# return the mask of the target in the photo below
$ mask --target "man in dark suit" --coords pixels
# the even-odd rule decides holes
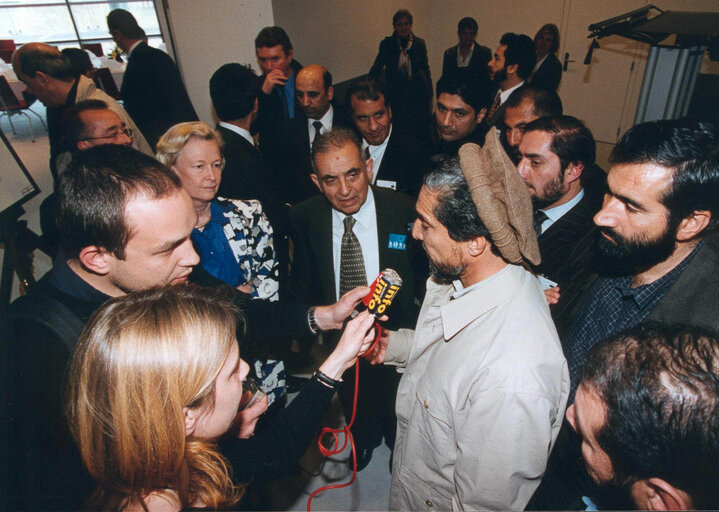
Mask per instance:
[[[464,78],[468,76],[484,81],[489,81],[488,64],[492,57],[492,53],[490,49],[479,44],[476,40],[478,29],[477,21],[471,17],[465,17],[458,22],[458,30],[459,44],[448,49],[444,52],[443,61],[442,77],[449,76]]]
[[[524,34],[505,33],[500,40],[500,43],[488,65],[491,79],[498,89],[493,97],[493,101],[485,121],[488,126],[494,126],[503,119],[503,107],[508,98],[516,91],[524,85],[525,81],[531,73],[536,62],[536,46],[530,37]]]
[[[299,202],[316,194],[317,190],[311,180],[310,175],[312,170],[311,153],[312,143],[319,134],[330,130],[335,126],[349,127],[351,125],[345,110],[337,108],[332,103],[334,92],[331,73],[322,66],[315,64],[303,68],[296,76],[295,91],[300,110],[290,124],[290,136],[287,141],[295,166],[291,175],[286,178],[294,183],[292,188],[294,197],[293,203]]]
[[[490,88],[489,83],[470,77],[462,78],[449,76],[441,78],[437,85],[437,99],[435,113],[435,119],[439,141],[436,153],[456,156],[460,147],[467,143],[474,143],[483,146],[487,130],[487,126],[482,122],[486,115],[489,106]]]
[[[176,65],[166,53],[147,45],[143,31],[131,13],[122,9],[114,9],[107,17],[108,27],[115,43],[128,55],[128,63],[124,75],[120,94],[126,109],[153,148],[161,136],[172,126],[180,122],[197,121],[198,118],[186,90]]]
[[[535,88],[529,84],[518,89],[516,93],[511,95],[504,104],[503,122],[498,122],[497,126],[501,128],[501,134],[500,139],[509,157],[518,165],[520,158],[518,149],[527,124],[541,117],[550,116],[561,116],[563,112],[563,107],[560,99],[556,92]]]
[[[288,238],[289,226],[288,209],[271,183],[271,174],[251,135],[251,126],[258,112],[259,79],[250,68],[236,63],[222,65],[212,76],[210,82],[210,95],[219,121],[217,128],[225,143],[223,154],[225,162],[218,194],[223,197],[237,199],[259,199],[273,227],[275,248],[280,262],[280,283],[283,288],[286,281],[289,260],[288,251]]]
[[[294,182],[287,180],[287,175],[291,173],[294,165],[293,158],[287,154],[286,143],[290,135],[290,121],[301,111],[295,95],[296,76],[302,68],[301,64],[293,59],[293,47],[287,34],[280,26],[263,27],[255,39],[255,45],[258,64],[262,72],[258,104],[259,108],[255,127],[259,134],[259,148],[274,174],[274,181],[284,202],[294,203],[296,199],[294,193]]]
[[[719,329],[717,285],[719,280],[716,270],[719,263],[719,238],[715,233],[719,216],[719,177],[717,159],[719,152],[719,131],[710,124],[687,119],[675,119],[649,122],[634,126],[617,143],[610,158],[611,164],[607,179],[608,189],[602,208],[593,218],[600,235],[596,239],[596,254],[603,266],[601,275],[580,299],[574,319],[562,341],[567,354],[571,384],[569,404],[574,402],[574,394],[580,381],[582,366],[591,347],[609,336],[647,320]],[[580,457],[581,441],[565,422],[551,457],[543,480],[528,508],[549,510],[572,509],[585,496],[605,498],[591,483]],[[593,499],[600,509],[619,508],[624,505]]]
[[[416,197],[419,191],[424,171],[428,164],[429,152],[427,146],[419,143],[409,130],[403,130],[392,123],[392,110],[389,98],[380,83],[371,78],[362,78],[353,82],[348,89],[347,94],[352,119],[357,130],[362,135],[362,149],[364,157],[368,155],[373,161],[373,169],[372,184],[380,187],[389,188]]]
[[[373,164],[371,159],[361,158],[361,142],[349,128],[335,128],[319,137],[313,149],[315,168],[312,179],[322,193],[293,207],[290,213],[295,251],[291,277],[291,291],[300,298],[310,298],[330,303],[348,287],[361,283],[371,283],[382,269],[391,268],[397,271],[403,279],[402,289],[388,312],[388,325],[396,328],[413,326],[419,311],[415,303],[421,271],[413,259],[416,254],[407,235],[407,227],[415,216],[413,202],[405,196],[383,188],[370,187]],[[396,426],[394,403],[399,377],[395,370],[371,365],[361,359],[357,413],[352,431],[357,449],[358,469],[362,469],[369,463],[373,449],[385,439],[387,446],[393,448]],[[343,375],[344,385],[340,393],[347,422],[351,418],[354,387],[354,368]]]
[[[561,339],[569,326],[570,316],[579,298],[589,285],[595,227],[592,218],[600,206],[597,196],[584,189],[582,178],[593,166],[595,158],[595,143],[591,133],[578,119],[568,116],[540,118],[528,124],[519,147],[521,157],[518,170],[532,197],[535,214],[535,229],[537,233],[542,262],[533,270],[548,281],[541,280],[544,288],[553,287],[551,313]]]

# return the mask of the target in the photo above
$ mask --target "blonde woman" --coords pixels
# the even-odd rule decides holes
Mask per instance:
[[[229,300],[214,291],[192,285],[178,286],[135,293],[109,301],[93,315],[80,340],[70,368],[68,391],[68,420],[85,465],[99,486],[86,506],[92,510],[150,511],[155,512],[189,508],[231,508],[238,502],[243,490],[234,484],[229,462],[219,451],[214,441],[230,429],[238,416],[243,423],[240,430],[246,438],[252,434],[257,417],[237,415],[248,366],[240,357],[236,334],[239,316]],[[364,335],[372,325],[372,317],[365,312],[349,323],[336,349],[321,366],[315,378],[295,401],[317,400],[306,395],[325,393],[327,404],[334,391],[330,386],[370,343],[372,337]],[[272,439],[276,444],[260,440],[270,450],[288,450],[288,444],[309,443],[309,439]]]
[[[192,234],[193,242],[201,260],[200,265],[215,277],[259,299],[277,300],[279,288],[278,274],[279,266],[273,243],[273,230],[259,201],[216,198],[224,165],[222,153],[224,143],[218,132],[202,122],[184,122],[171,127],[160,139],[157,145],[157,159],[172,169],[180,178],[182,185],[191,197],[198,216],[197,224]]]
[[[190,237],[200,258],[200,266],[216,278],[249,294],[254,299],[279,300],[279,264],[274,248],[272,226],[263,212],[261,203],[256,200],[239,200],[216,197],[224,164],[222,153],[224,143],[218,132],[202,122],[184,122],[171,127],[160,139],[157,145],[157,159],[172,169],[179,177],[183,187],[191,197],[198,219]],[[270,406],[286,395],[284,362],[273,358],[265,352],[250,359],[262,389],[268,396]]]

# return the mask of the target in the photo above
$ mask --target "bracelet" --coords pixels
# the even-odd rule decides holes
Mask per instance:
[[[336,389],[341,385],[341,380],[336,380],[331,378],[322,372],[318,370],[314,372],[313,377],[315,379],[320,383],[325,386],[332,389]]]
[[[309,328],[312,334],[315,335],[319,334],[320,330],[316,320],[315,314],[316,306],[312,306],[308,312],[307,317]]]

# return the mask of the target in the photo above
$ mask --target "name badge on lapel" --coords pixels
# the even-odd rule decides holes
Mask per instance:
[[[396,234],[394,233],[389,233],[388,247],[389,249],[406,250],[406,241],[407,235]]]

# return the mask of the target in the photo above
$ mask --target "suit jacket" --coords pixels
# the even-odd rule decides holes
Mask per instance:
[[[291,120],[285,116],[280,95],[275,87],[270,94],[265,94],[260,90],[258,98],[258,115],[253,127],[253,132],[259,131],[259,149],[272,174],[272,180],[275,189],[284,202],[293,203],[294,199],[294,183],[288,183],[286,177],[291,174],[295,164],[293,155],[287,153],[287,142],[291,137]],[[295,77],[302,68],[301,64],[293,59],[290,66]],[[295,95],[295,115],[301,114],[301,109]],[[262,75],[258,83],[262,83],[266,76]]]
[[[556,91],[562,78],[562,66],[556,55],[552,53],[550,53],[539,68],[528,78],[527,83],[528,83],[535,87],[552,91]]]
[[[413,327],[418,313],[415,297],[427,272],[422,267],[422,258],[407,231],[407,224],[415,218],[413,202],[408,198],[391,190],[373,187],[377,218],[380,270],[393,267],[403,279],[402,287],[390,310],[388,325],[392,328]],[[293,207],[290,212],[294,250],[294,257],[290,281],[290,289],[300,300],[312,298],[313,303],[332,304],[336,299],[336,289],[333,260],[332,231],[332,209],[325,196],[317,195]],[[406,249],[402,250],[388,247],[390,234],[407,235]]]
[[[126,109],[154,149],[158,140],[171,126],[181,122],[198,121],[198,117],[189,98],[178,69],[170,57],[162,51],[151,47],[142,41],[132,52],[128,62],[120,92]]]
[[[491,118],[486,116],[484,121],[487,127],[490,127],[503,124],[504,115],[504,111],[506,107],[506,103],[509,98],[510,97],[518,92],[525,85],[523,85],[513,91],[507,99],[499,107]],[[495,90],[491,97],[493,102],[498,90]]]
[[[302,110],[298,108],[295,118],[289,121],[289,133],[287,139],[283,141],[286,146],[284,150],[285,154],[289,155],[288,160],[289,165],[285,169],[287,173],[284,179],[287,185],[285,195],[288,202],[296,204],[318,193],[317,189],[310,177],[313,167],[311,159],[311,151],[309,130],[306,116]],[[333,105],[333,114],[332,127],[344,127],[354,129],[353,124],[345,109]]]
[[[579,299],[591,283],[592,250],[596,229],[593,219],[594,214],[598,211],[600,204],[592,200],[591,196],[585,191],[584,197],[572,208],[540,235],[538,240],[541,257],[541,263],[533,270],[558,283],[561,295],[558,303],[550,306],[551,313],[561,339],[570,325],[571,314]]]
[[[391,133],[379,168],[372,168],[377,180],[395,182],[397,186],[396,190],[416,198],[429,162],[429,155],[428,146],[420,143],[409,133],[394,126]]]
[[[219,189],[218,196],[245,200],[256,199],[261,202],[263,209],[274,229],[275,241],[275,248],[280,265],[280,281],[282,288],[286,284],[287,268],[289,262],[288,249],[289,224],[288,209],[283,203],[280,196],[271,184],[271,175],[267,165],[257,148],[239,134],[233,131],[218,125],[217,129],[224,140],[225,146],[223,153],[225,158],[225,164]]]
[[[719,296],[716,292],[719,286],[719,274],[717,270],[719,266],[719,234],[713,234],[705,238],[704,245],[685,269],[677,280],[648,316],[648,319],[669,323],[681,323],[719,330]]]
[[[475,41],[475,47],[467,67],[459,68],[457,65],[457,54],[459,45],[455,45],[444,52],[443,61],[442,77],[449,76],[458,76],[456,77],[469,76],[476,77],[477,79],[489,81],[489,75],[488,64],[492,57],[492,53],[490,49],[481,45]]]

